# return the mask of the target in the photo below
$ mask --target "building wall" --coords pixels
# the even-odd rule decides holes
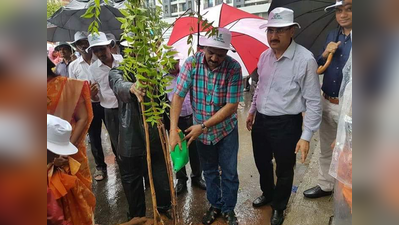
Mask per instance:
[[[259,16],[265,18],[268,16],[267,12],[269,8],[271,0],[201,0],[200,10],[203,10],[223,3],[223,2],[232,6],[242,9],[242,10]],[[163,0],[163,7],[164,13],[163,18],[165,19],[178,17],[184,14],[185,11],[190,8],[197,12],[197,0]]]

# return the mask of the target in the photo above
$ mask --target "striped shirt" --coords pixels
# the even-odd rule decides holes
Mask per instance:
[[[322,118],[321,92],[320,87],[319,77],[316,72],[317,68],[317,64],[312,53],[302,46],[292,41],[289,47],[279,59],[276,59],[276,56],[271,48],[261,54],[258,64],[258,68],[259,80],[255,92],[251,108],[249,113],[254,114],[256,111],[264,115],[270,116],[293,115],[299,114],[305,112],[302,137],[300,138],[310,142],[313,135],[319,128]]]
[[[188,58],[182,67],[177,82],[177,86],[175,92],[178,96],[184,98],[189,90],[191,95],[191,103],[194,113],[194,124],[201,124],[208,120],[228,103],[239,103],[243,98],[243,87],[241,67],[239,63],[228,55],[223,62],[218,68],[212,70],[205,64],[205,54],[200,52],[193,56]],[[237,124],[237,113],[233,114],[222,122],[212,127],[208,127],[208,132],[199,136],[198,140],[207,145],[216,144],[230,133],[234,129]]]

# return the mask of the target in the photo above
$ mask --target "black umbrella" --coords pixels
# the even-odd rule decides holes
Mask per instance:
[[[269,12],[278,7],[283,7],[291,9],[294,11],[295,21],[299,23],[302,28],[297,30],[294,38],[296,42],[302,45],[308,49],[317,57],[321,52],[325,43],[328,33],[332,30],[339,27],[338,23],[336,22],[334,10],[325,13],[324,9],[328,6],[332,5],[337,1],[333,0],[273,0],[270,7]]]
[[[76,31],[72,30],[68,30],[63,28],[58,27],[48,22],[47,23],[47,41],[54,42],[70,42],[74,41],[74,35]]]
[[[69,4],[61,8],[50,17],[47,22],[49,22],[57,27],[65,30],[61,30],[61,32],[67,34],[66,30],[77,31],[88,31],[89,26],[93,22],[94,18],[89,19],[80,17],[85,13],[88,8],[94,4],[94,1],[86,0],[72,0]],[[124,4],[124,0],[109,0],[107,5],[103,0],[100,0],[101,9],[100,18],[99,31],[106,33],[110,33],[114,34],[117,39],[122,32],[121,27],[121,23],[115,17],[123,17],[122,13],[118,10],[125,7]]]

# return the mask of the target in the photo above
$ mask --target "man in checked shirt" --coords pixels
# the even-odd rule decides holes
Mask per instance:
[[[227,54],[228,50],[232,50],[230,46],[231,38],[231,32],[224,28],[218,28],[218,34],[209,38],[200,40],[200,44],[205,47],[204,52],[200,52],[187,59],[180,72],[177,82],[176,91],[173,98],[171,110],[170,142],[173,150],[176,145],[182,146],[178,134],[178,122],[185,96],[189,91],[191,95],[191,103],[194,114],[194,125],[188,128],[186,138],[189,144],[198,139],[196,143],[207,187],[207,198],[211,206],[202,220],[203,224],[211,224],[222,213],[227,220],[228,224],[238,224],[234,211],[237,201],[237,195],[239,184],[237,169],[238,139],[237,118],[237,107],[242,98],[243,89],[241,65]],[[222,173],[220,174],[219,167]]]

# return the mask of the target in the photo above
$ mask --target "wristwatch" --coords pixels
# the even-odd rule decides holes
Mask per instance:
[[[202,133],[206,132],[207,128],[204,123],[201,123],[202,132],[204,132]]]

